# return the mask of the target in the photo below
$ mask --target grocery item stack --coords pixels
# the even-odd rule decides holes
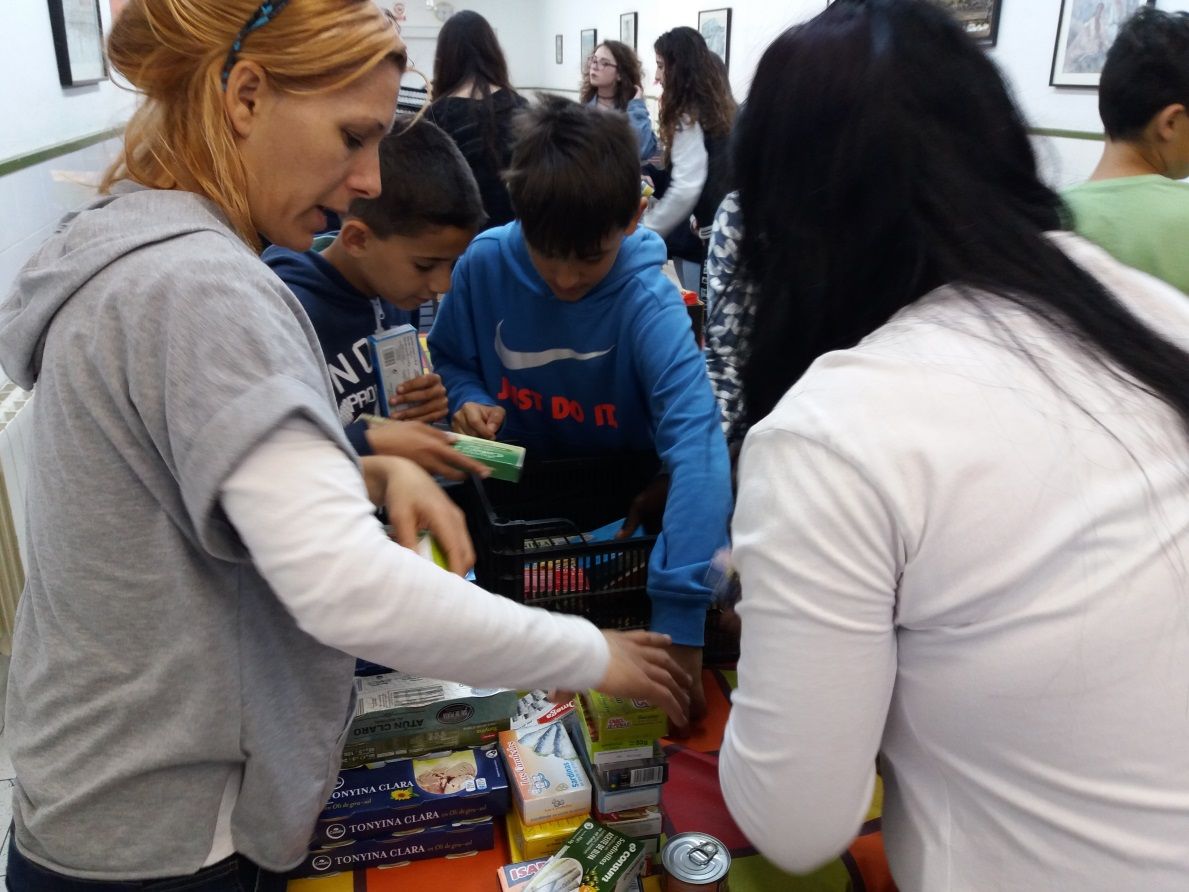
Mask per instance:
[[[602,825],[640,842],[649,858],[657,855],[662,827],[661,798],[662,785],[668,778],[668,762],[659,740],[669,731],[664,711],[643,701],[611,697],[595,691],[579,694],[575,701],[575,710],[565,721],[575,740],[581,761],[593,784],[593,818]]]
[[[360,697],[334,792],[319,819],[309,855],[293,875],[297,877],[320,876],[358,868],[476,852],[494,847],[494,821],[508,811],[509,785],[496,744],[496,736],[507,727],[517,701],[515,691],[473,689],[457,684],[393,672],[354,679]]]
[[[512,794],[512,805],[507,818],[508,839],[514,862],[547,857],[555,853],[590,814],[592,787],[573,741],[561,719],[574,708],[571,704],[553,705],[539,692],[532,692],[521,699],[512,729],[501,733],[499,741]]]

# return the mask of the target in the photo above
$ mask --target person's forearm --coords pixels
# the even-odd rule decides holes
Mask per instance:
[[[288,422],[247,457],[223,485],[221,504],[252,555],[253,562],[302,629],[325,644],[374,662],[430,676],[485,686],[586,688],[598,684],[606,670],[608,653],[602,634],[585,620],[530,608],[488,593],[388,540],[372,513],[384,485],[382,458],[364,462],[368,492],[352,462],[308,423]]]

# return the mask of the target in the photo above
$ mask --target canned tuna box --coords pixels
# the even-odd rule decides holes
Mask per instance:
[[[378,837],[417,827],[432,826],[506,814],[509,801],[508,783],[497,749],[493,746],[435,754],[420,758],[394,760],[378,766],[348,770],[340,773],[335,789],[316,826],[314,845],[332,845],[344,841]]]
[[[397,835],[353,842],[312,850],[303,863],[289,875],[294,878],[323,876],[351,870],[392,865],[407,862],[447,856],[457,856],[494,848],[494,827],[491,817],[473,822],[464,822],[440,827],[424,828],[403,832]]]

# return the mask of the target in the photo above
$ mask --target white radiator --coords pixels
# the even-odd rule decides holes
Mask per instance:
[[[0,653],[11,654],[12,639],[17,605],[24,583],[24,542],[26,493],[29,461],[32,455],[31,414],[30,407],[32,396],[9,382],[0,385]]]

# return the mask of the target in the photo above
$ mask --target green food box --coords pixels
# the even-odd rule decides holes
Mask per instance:
[[[526,451],[524,447],[502,443],[462,434],[454,434],[453,448],[459,452],[484,464],[491,469],[493,478],[510,482],[518,482],[522,474]]]
[[[603,744],[630,743],[635,746],[637,741],[655,740],[668,734],[667,717],[663,710],[642,700],[612,697],[592,689],[582,695],[585,699],[586,715],[592,729],[592,736]]]
[[[641,840],[632,839],[589,819],[582,824],[548,863],[538,871],[529,884],[524,888],[524,892],[540,892],[551,889],[589,889],[595,892],[624,892],[631,889],[643,864],[645,847]]]

